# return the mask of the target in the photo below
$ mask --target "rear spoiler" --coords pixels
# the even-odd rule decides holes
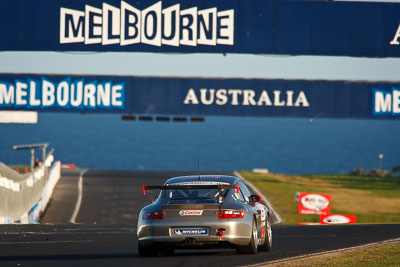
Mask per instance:
[[[220,190],[225,189],[236,189],[236,193],[239,193],[239,185],[237,184],[225,184],[209,185],[205,184],[207,185],[165,185],[161,186],[149,185],[143,185],[143,195],[146,195],[145,191],[148,190],[152,190],[157,189],[161,190],[176,189],[216,189]]]

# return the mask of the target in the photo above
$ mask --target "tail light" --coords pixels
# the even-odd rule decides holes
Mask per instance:
[[[245,213],[244,211],[236,210],[226,209],[222,209],[219,211],[218,218],[221,219],[228,219],[239,218],[243,218]]]
[[[156,212],[145,213],[142,215],[142,219],[145,220],[162,220],[164,215],[165,215],[165,212],[161,211],[154,211]]]

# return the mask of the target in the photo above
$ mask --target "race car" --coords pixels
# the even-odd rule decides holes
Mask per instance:
[[[157,256],[160,251],[170,254],[179,249],[206,249],[219,248],[236,249],[238,254],[253,254],[259,251],[270,251],[272,246],[272,235],[269,208],[262,204],[261,196],[252,194],[240,178],[232,176],[210,175],[197,175],[193,176],[183,176],[168,179],[163,185],[143,185],[143,195],[148,190],[161,190],[158,196],[151,204],[144,207],[139,214],[137,232],[139,256]]]

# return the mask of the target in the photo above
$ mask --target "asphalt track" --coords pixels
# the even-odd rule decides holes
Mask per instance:
[[[229,266],[238,266],[258,264],[296,256],[361,245],[400,237],[400,224],[380,225],[305,226],[273,226],[273,250],[269,252],[260,252],[255,255],[236,255],[234,250],[211,250],[178,251],[173,255],[164,255],[152,258],[140,258],[137,253],[136,226],[138,213],[141,207],[151,202],[154,193],[143,196],[141,190],[142,183],[153,184],[160,184],[170,177],[184,174],[179,172],[88,171],[82,177],[82,201],[74,224],[70,223],[79,197],[79,171],[63,172],[62,177],[54,192],[53,197],[40,225],[0,225],[0,266],[147,266]]]

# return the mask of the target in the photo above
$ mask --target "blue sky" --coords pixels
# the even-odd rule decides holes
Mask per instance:
[[[0,72],[5,73],[81,74],[128,75],[161,76],[188,76],[211,77],[266,78],[304,79],[357,80],[400,81],[400,59],[392,58],[381,59],[375,58],[328,57],[314,56],[284,56],[229,54],[225,56],[221,54],[168,54],[146,53],[113,53],[25,52],[0,52]]]

